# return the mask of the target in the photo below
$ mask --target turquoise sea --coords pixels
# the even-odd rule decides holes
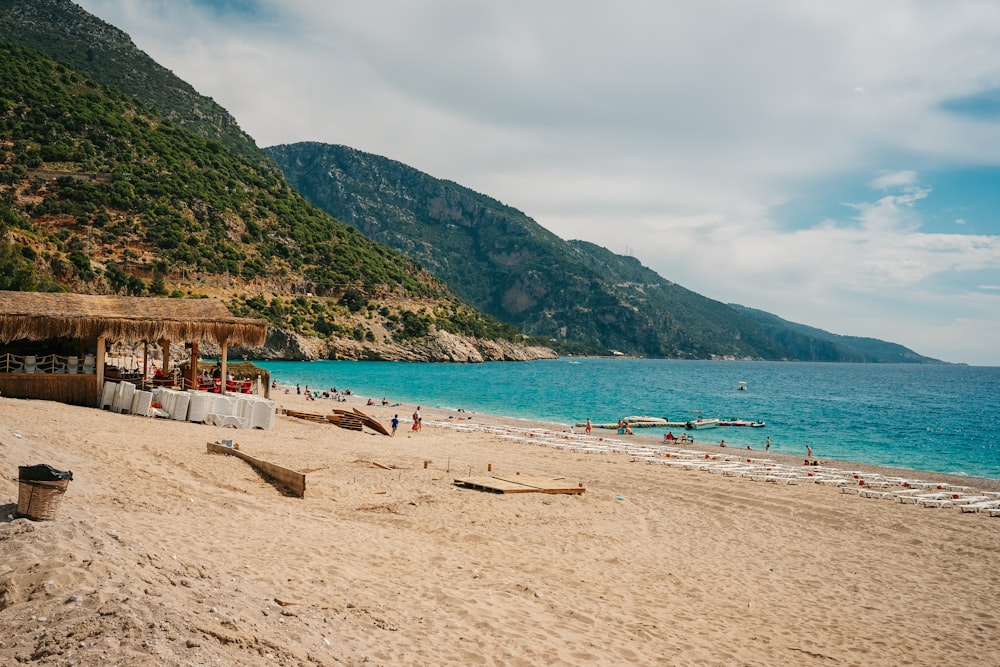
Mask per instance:
[[[765,428],[722,427],[694,432],[699,441],[717,442],[723,437],[730,446],[761,448],[769,435],[773,451],[805,455],[805,445],[812,446],[814,457],[1000,479],[1000,367],[649,360],[645,359],[561,358],[556,360],[462,364],[330,361],[301,362],[256,362],[284,384],[300,384],[314,390],[350,389],[356,394],[443,408],[450,408],[572,425],[590,417],[595,423],[611,422],[628,415],[649,415],[682,422],[696,416],[765,421]],[[642,429],[642,434],[659,435],[667,429]],[[739,382],[747,382],[747,391],[738,391]]]

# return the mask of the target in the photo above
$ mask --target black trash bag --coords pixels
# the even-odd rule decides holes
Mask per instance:
[[[73,476],[72,471],[67,471],[59,470],[47,464],[40,464],[31,466],[19,466],[19,481],[49,481],[72,480]]]

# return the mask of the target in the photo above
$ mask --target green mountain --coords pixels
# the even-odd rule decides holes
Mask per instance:
[[[410,260],[341,223],[304,200],[264,156],[263,161],[167,120],[140,102],[34,50],[0,40],[0,257],[0,288],[27,290],[67,289],[82,292],[224,297],[236,314],[267,317],[276,328],[326,340],[345,339],[384,351],[352,352],[357,356],[380,357],[387,347],[405,345],[439,332],[471,337],[517,341],[522,337],[514,328],[482,315],[459,300],[445,284]]]
[[[945,363],[920,355],[901,345],[871,338],[838,335],[806,325],[793,323],[766,312],[735,304],[729,305],[759,323],[765,332],[798,360],[833,362],[872,363]]]
[[[699,295],[661,277],[637,261],[583,241],[566,241],[546,230],[522,212],[452,182],[435,178],[396,161],[343,146],[307,142],[265,148],[292,184],[312,202],[376,240],[400,250],[446,281],[459,295],[486,312],[531,334],[553,339],[562,351],[620,351],[626,354],[674,358],[706,358],[719,357],[843,361],[929,361],[919,355],[889,343],[844,337],[760,318],[759,313],[735,308]]]
[[[211,99],[201,95],[191,86],[157,63],[133,43],[127,34],[94,16],[68,0],[0,0],[0,36],[21,46],[35,49],[102,84],[115,87],[127,96],[141,101],[160,116],[178,126],[219,141],[234,151],[257,162],[258,168],[270,169],[270,163],[249,135],[242,131],[231,114]]]

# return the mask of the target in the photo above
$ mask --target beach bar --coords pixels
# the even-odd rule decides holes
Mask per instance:
[[[199,342],[210,341],[221,347],[222,373],[226,372],[229,346],[252,347],[263,345],[268,326],[265,320],[234,317],[219,299],[185,299],[4,291],[0,290],[0,394],[6,397],[49,400],[84,406],[95,406],[101,396],[106,375],[105,368],[109,343],[147,345],[153,341],[162,345],[165,360],[169,359],[169,348],[172,341],[191,345],[192,356],[196,355]],[[196,373],[197,364],[189,364],[190,373]],[[193,377],[189,380],[197,386],[197,380]]]

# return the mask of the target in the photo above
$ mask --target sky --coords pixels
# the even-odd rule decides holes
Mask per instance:
[[[990,0],[838,0],[618,0],[613,3],[588,0],[76,0],[84,9],[128,33],[139,48],[232,113],[260,147],[305,141],[341,144],[394,159],[437,177],[451,180],[517,208],[563,239],[583,239],[634,257],[666,278],[712,299],[761,309],[787,319],[840,334],[884,339],[947,362],[1000,366],[1000,3]]]

